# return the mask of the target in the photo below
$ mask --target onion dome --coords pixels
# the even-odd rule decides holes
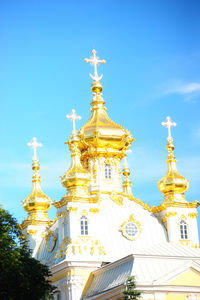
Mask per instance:
[[[161,193],[163,193],[166,199],[169,199],[171,195],[172,196],[177,196],[172,200],[177,200],[182,202],[186,202],[185,198],[183,194],[188,188],[189,184],[188,180],[179,174],[176,167],[176,161],[175,157],[173,153],[174,149],[173,139],[171,136],[171,132],[170,130],[172,126],[176,126],[176,123],[172,122],[171,121],[170,117],[167,117],[167,121],[162,123],[162,125],[168,128],[169,132],[168,139],[167,137],[168,142],[166,146],[168,152],[167,163],[167,167],[168,167],[166,175],[158,182],[158,187]]]
[[[78,136],[74,131],[72,135],[67,143],[68,143],[70,151],[71,151],[71,165],[68,171],[62,176],[61,177],[61,182],[63,186],[67,189],[69,193],[66,195],[80,196],[84,194],[84,192],[87,192],[87,188],[90,179],[89,174],[86,169],[83,168],[80,161],[80,150],[78,149],[78,145],[80,140]]]
[[[106,112],[105,103],[102,97],[102,85],[99,80],[103,77],[97,75],[97,64],[106,62],[104,60],[100,60],[96,56],[96,52],[97,51],[93,50],[93,54],[94,56],[89,59],[85,59],[86,62],[90,62],[95,68],[95,75],[90,75],[94,81],[93,82],[91,87],[93,94],[93,98],[91,104],[91,115],[87,123],[83,125],[79,132],[80,140],[80,144],[79,146],[82,153],[85,149],[94,148],[99,152],[110,151],[116,152],[128,149],[131,145],[133,138],[129,131],[125,129],[121,126],[113,122],[108,116]]]
[[[71,165],[68,171],[61,176],[61,182],[63,186],[67,189],[67,194],[63,197],[62,201],[63,200],[71,201],[71,197],[83,197],[87,198],[88,194],[87,192],[90,178],[90,176],[86,169],[84,168],[83,167],[80,161],[80,157],[81,155],[80,151],[78,147],[80,141],[80,137],[77,134],[76,128],[75,127],[75,123],[76,121],[81,119],[81,117],[77,115],[74,109],[72,109],[72,114],[65,116],[73,122],[73,128],[72,135],[69,139],[67,143],[71,152]],[[70,199],[66,199],[66,197],[68,198]]]
[[[36,138],[33,138],[32,142],[28,143],[28,146],[31,146],[34,150],[34,154],[32,167],[33,171],[32,184],[32,191],[30,195],[25,198],[22,202],[24,208],[28,213],[29,215],[28,220],[42,221],[49,221],[48,214],[47,216],[47,211],[50,209],[52,201],[50,197],[46,196],[43,192],[41,188],[41,181],[39,173],[40,166],[39,165],[38,159],[36,154],[36,150],[37,148],[42,146],[42,144],[38,143]]]

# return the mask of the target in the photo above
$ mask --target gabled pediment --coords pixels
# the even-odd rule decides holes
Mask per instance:
[[[183,264],[177,268],[164,275],[159,279],[154,282],[155,285],[163,285],[190,286],[200,286],[200,264],[195,262],[191,260],[192,261],[183,261]]]

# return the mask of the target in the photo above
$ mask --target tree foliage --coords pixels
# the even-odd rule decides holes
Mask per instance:
[[[22,234],[19,226],[15,218],[14,218],[6,211],[0,207],[0,300],[22,300],[26,299],[33,300],[40,300],[53,299],[53,296],[55,289],[49,282],[48,278],[51,274],[47,266],[42,264],[37,260],[31,257],[31,254],[26,244],[25,240],[21,239]]]
[[[136,290],[136,286],[135,277],[133,276],[129,276],[131,277],[128,277],[125,283],[125,287],[123,291],[122,292],[124,296],[124,299],[127,300],[131,299],[135,300],[140,299],[141,294],[142,293]]]

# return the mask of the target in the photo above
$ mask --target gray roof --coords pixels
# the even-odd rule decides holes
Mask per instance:
[[[200,249],[194,249],[180,245],[175,245],[168,243],[163,244],[159,244],[149,248],[141,250],[141,249],[133,250],[134,254],[130,255],[115,262],[107,265],[93,272],[92,273],[92,278],[90,282],[89,287],[83,296],[83,299],[91,299],[95,296],[107,292],[112,289],[122,287],[128,276],[134,275],[138,285],[156,285],[159,280],[165,282],[171,280],[174,275],[187,267],[194,266],[200,269]]]

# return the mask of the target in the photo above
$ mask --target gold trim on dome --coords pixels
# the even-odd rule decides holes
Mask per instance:
[[[152,209],[148,204],[141,200],[137,198],[136,198],[132,195],[128,195],[123,192],[116,192],[118,193],[114,193],[115,195],[119,195],[129,199],[130,200],[135,202],[140,205],[146,210],[150,212],[152,212]],[[97,194],[99,198],[100,196],[100,193],[104,194],[113,195],[113,193],[114,192],[108,191],[102,191],[99,193],[99,190],[98,192],[95,191],[90,193],[92,195],[93,195]],[[101,201],[100,199],[99,202]]]
[[[29,226],[30,225],[39,225],[37,226],[51,225],[52,223],[52,221],[51,220],[47,221],[38,220],[34,220],[26,218],[22,223],[20,226],[22,230],[23,230]]]
[[[129,200],[131,200],[142,206],[144,209],[150,212],[151,212],[151,208],[148,204],[143,201],[139,199],[134,197],[135,196],[131,197],[130,195],[128,196]]]
[[[158,213],[162,211],[163,211],[169,207],[184,208],[196,208],[200,205],[199,204],[196,200],[193,203],[189,202],[184,203],[182,202],[175,202],[169,201],[171,202],[165,202],[165,201],[159,206],[158,207],[154,206],[151,207],[151,211],[154,213]]]
[[[114,193],[110,195],[110,197],[115,203],[119,205],[123,205],[123,197],[121,195],[117,194],[114,194]]]
[[[53,233],[52,231],[48,231],[48,232],[45,237],[45,241],[47,249],[49,252],[52,252],[55,247],[56,242],[57,238]],[[49,237],[52,237],[53,238],[52,245],[53,246],[49,247]]]
[[[57,208],[60,208],[64,206],[68,203],[71,202],[88,203],[99,203],[99,199],[98,195],[97,197],[91,197],[85,198],[79,197],[65,196],[59,201],[54,201],[53,205]],[[95,191],[93,194],[97,194]],[[92,193],[91,194],[92,196]]]
[[[127,220],[121,225],[120,230],[122,232],[123,236],[130,240],[132,240],[132,241],[137,239],[141,233],[142,232],[142,228],[140,222],[135,219],[132,213]],[[135,236],[132,237],[126,233],[126,226],[128,223],[132,223],[136,225],[138,230]]]

